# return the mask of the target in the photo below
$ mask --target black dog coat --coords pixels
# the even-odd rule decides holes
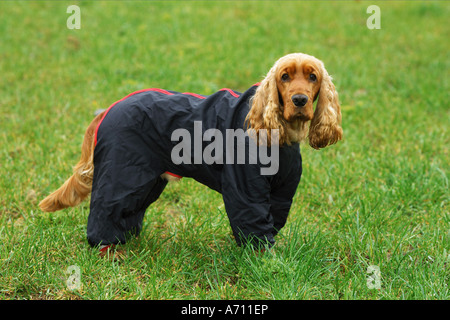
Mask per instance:
[[[277,173],[272,175],[261,175],[261,163],[252,164],[248,163],[242,164],[219,163],[207,164],[203,161],[188,163],[174,164],[171,158],[172,149],[180,142],[171,140],[173,132],[181,127],[194,135],[194,121],[201,121],[203,132],[211,127],[217,129],[225,135],[226,129],[243,129],[245,118],[249,110],[249,100],[255,93],[257,84],[242,94],[228,89],[223,89],[209,96],[169,91],[158,89],[146,89],[131,94],[111,106],[98,126],[96,133],[96,146],[94,152],[94,174],[87,230],[88,240],[91,246],[124,243],[130,234],[137,235],[141,230],[144,214],[148,206],[158,198],[168,182],[159,176],[165,172],[184,177],[191,177],[203,184],[221,193],[234,236],[238,244],[249,242],[253,244],[274,244],[274,236],[284,225],[302,173],[300,149],[298,144],[284,145],[279,148],[279,168]],[[202,151],[209,143],[202,142]],[[196,151],[192,148],[192,158]]]

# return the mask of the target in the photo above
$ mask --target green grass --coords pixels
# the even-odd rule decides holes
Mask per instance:
[[[81,30],[68,30],[66,8],[75,2],[9,2],[0,3],[0,299],[450,299],[450,219],[448,209],[449,131],[449,2],[377,2],[381,10],[381,30],[368,30],[366,25],[368,1],[277,2],[157,2],[81,1]],[[158,201],[147,210],[141,235],[120,248],[119,259],[100,258],[85,239],[89,203],[57,213],[40,213],[37,203],[67,178],[78,158],[83,135],[95,109],[106,107],[132,91],[152,87],[209,94],[225,86],[242,91],[261,79],[277,58],[289,52],[305,52],[322,59],[335,80],[342,106],[345,139],[336,145],[318,152],[302,144],[304,173],[286,226],[278,237],[274,250],[258,257],[251,250],[236,247],[220,195],[189,179],[169,186]],[[81,288],[71,291],[66,284],[67,267],[77,265],[81,272]],[[381,270],[381,289],[370,289],[367,270],[372,264]]]

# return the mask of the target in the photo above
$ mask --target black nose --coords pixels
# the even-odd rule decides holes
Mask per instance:
[[[300,94],[294,94],[291,99],[295,106],[299,107],[303,107],[307,102],[308,101],[308,97],[306,95]]]

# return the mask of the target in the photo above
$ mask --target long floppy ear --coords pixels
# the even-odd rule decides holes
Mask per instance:
[[[280,145],[284,143],[285,129],[284,119],[282,115],[282,111],[280,104],[279,97],[275,75],[276,73],[276,66],[274,66],[268,73],[259,86],[250,101],[250,110],[246,118],[249,129],[253,129],[257,136],[259,136],[259,141],[261,144],[262,140],[267,141],[267,145],[271,145],[271,129],[278,129],[278,136]],[[258,134],[260,129],[265,129],[267,134],[262,135]]]
[[[338,94],[332,81],[332,79],[322,65],[322,80],[318,100],[312,121],[311,122],[309,132],[309,143],[313,148],[318,149],[331,145],[342,139],[343,131],[340,125],[341,123],[341,112],[338,98]]]

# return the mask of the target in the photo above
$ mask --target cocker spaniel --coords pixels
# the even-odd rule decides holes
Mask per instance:
[[[307,138],[312,148],[319,149],[335,143],[342,138],[341,113],[337,93],[331,79],[322,62],[316,58],[302,53],[293,53],[280,58],[262,81],[242,93],[225,88],[209,96],[158,89],[146,89],[135,92],[116,102],[94,119],[87,129],[82,146],[81,158],[72,175],[60,188],[41,201],[39,205],[43,211],[54,211],[77,205],[91,193],[90,211],[87,228],[87,239],[91,246],[106,246],[126,242],[129,236],[139,234],[146,208],[159,197],[169,180],[190,177],[221,193],[233,233],[238,245],[250,243],[256,246],[272,246],[275,242],[274,237],[285,224],[302,172],[299,143]],[[276,162],[275,171],[263,174],[261,169],[267,168],[268,158]]]

